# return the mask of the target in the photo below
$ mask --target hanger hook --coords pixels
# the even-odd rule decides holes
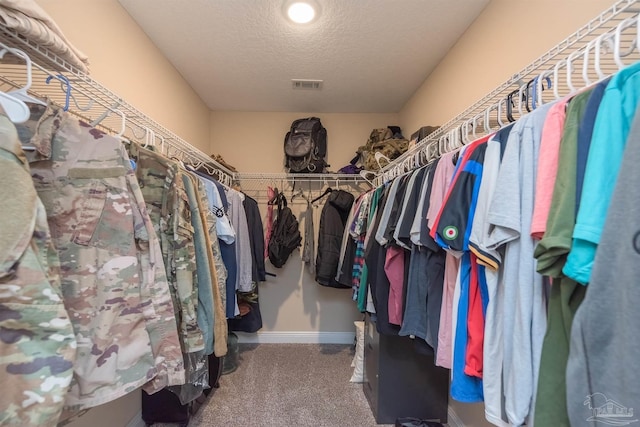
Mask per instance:
[[[607,46],[612,47],[611,34],[605,33],[596,38],[595,47],[595,69],[599,79],[601,80],[605,79],[606,76],[601,67],[601,51],[603,43],[607,41]]]
[[[46,84],[50,84],[51,80],[55,78],[61,81],[66,86],[65,95],[65,104],[62,111],[68,111],[69,109],[71,94],[71,84],[67,77],[61,74],[54,75],[56,76],[50,75],[48,76],[45,81]]]
[[[564,59],[559,61],[558,61],[554,67],[553,74],[553,86],[554,96],[556,100],[560,99],[559,88],[559,70],[562,65],[562,64],[568,62]]]
[[[522,107],[523,107],[523,97],[526,102],[527,102],[528,97],[525,93],[525,89],[529,87],[529,83],[524,83],[526,84],[521,85],[518,90],[518,110],[519,118],[523,116],[524,115]]]
[[[547,81],[547,89],[549,89],[553,86],[549,75],[553,74],[553,70],[548,70],[543,72],[537,77],[536,86],[536,93],[533,98],[533,109],[537,108],[537,104],[542,105],[544,104],[544,100],[542,95],[544,90],[544,82]]]
[[[633,18],[628,18],[619,23],[615,30],[614,43],[614,58],[617,65],[620,70],[626,66],[622,60],[620,52],[622,42],[621,38],[622,34],[622,31],[628,28],[636,22]]]
[[[593,47],[595,40],[591,40],[585,47],[583,59],[582,76],[585,86],[590,86],[592,82],[591,81],[588,75],[588,70],[589,70],[588,66],[589,62],[589,55],[590,51]]]
[[[118,134],[114,135],[119,138],[123,138],[126,130],[126,117],[124,113],[120,110],[115,108],[114,112],[119,115],[121,119],[121,124],[120,131]]]
[[[504,127],[504,123],[502,120],[502,109],[503,103],[507,103],[506,98],[502,98],[504,99],[500,99],[497,104],[497,121],[500,128]]]
[[[486,133],[490,133],[492,129],[491,130],[490,123],[490,119],[491,111],[493,111],[496,107],[495,105],[491,105],[485,110],[484,117],[484,121],[483,126]]]
[[[486,117],[484,113],[480,113],[474,117],[473,120],[473,121],[472,133],[474,141],[477,137],[477,129],[479,119],[484,121]]]
[[[575,51],[568,56],[567,61],[566,73],[567,85],[569,88],[571,94],[575,93],[577,90],[573,84],[572,78],[573,68],[573,60],[577,58],[580,54],[580,52],[579,51]]]
[[[445,153],[446,151],[446,144],[445,146],[447,135],[445,134],[443,135],[441,135],[438,140],[438,153],[441,155]]]
[[[13,54],[20,57],[25,60],[26,66],[26,83],[22,90],[27,91],[32,87],[32,62],[28,54],[18,49],[7,49]]]
[[[375,186],[373,182],[367,177],[367,175],[373,173],[370,171],[361,170],[359,173],[360,176],[367,182],[373,186]],[[374,177],[375,179],[375,176]]]
[[[149,137],[148,137],[150,130],[149,128],[145,126],[144,128],[145,132],[144,135],[144,139],[143,148],[147,148],[149,141]]]
[[[387,165],[391,163],[391,160],[386,156],[380,152],[376,152],[374,156],[375,159],[379,167],[379,170],[382,170],[383,167],[380,162],[380,159],[384,158],[387,162]]]

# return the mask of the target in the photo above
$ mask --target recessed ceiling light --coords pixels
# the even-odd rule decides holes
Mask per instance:
[[[309,23],[314,19],[316,15],[316,11],[313,6],[313,5],[307,2],[294,2],[289,5],[287,9],[287,15],[293,22],[301,24]]]

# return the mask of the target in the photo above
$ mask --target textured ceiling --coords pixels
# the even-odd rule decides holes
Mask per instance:
[[[258,111],[390,113],[399,111],[434,68],[490,0],[315,0],[321,9],[319,17],[309,25],[293,24],[284,19],[284,0],[118,0],[212,110]],[[324,81],[322,90],[292,90],[291,79],[318,79]]]

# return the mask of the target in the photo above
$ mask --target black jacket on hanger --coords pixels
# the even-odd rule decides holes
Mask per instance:
[[[348,216],[352,205],[354,201],[354,196],[346,191],[340,190],[335,190],[330,193],[327,201],[324,206],[321,214],[319,230],[317,255],[316,262],[316,280],[320,285],[339,288],[350,288],[350,286],[346,286],[335,281],[339,261],[343,234]]]
[[[257,283],[266,280],[266,275],[264,255],[265,241],[262,221],[257,201],[245,194],[245,200],[243,201],[249,229],[250,244],[252,255],[252,280]]]

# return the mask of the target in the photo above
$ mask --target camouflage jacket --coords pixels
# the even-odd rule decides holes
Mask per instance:
[[[205,237],[205,224],[202,217],[196,187],[194,180],[188,172],[182,173],[182,175],[189,202],[191,214],[191,221],[194,232],[194,241],[196,260],[196,277],[193,281],[197,283],[198,298],[197,315],[197,320],[203,335],[205,344],[204,348],[207,355],[213,353],[213,322],[214,322],[212,285],[213,280],[212,267],[210,264],[207,249],[207,241]]]
[[[73,378],[65,404],[71,413],[113,400],[142,386],[152,392],[167,385],[184,382],[184,369],[174,312],[158,240],[146,210],[143,198],[123,144],[118,140],[53,107],[48,107],[19,128],[20,138],[34,147],[35,151],[28,153],[33,181],[46,210],[53,241],[61,262],[62,295],[76,335],[77,352]]]
[[[68,314],[63,304],[59,270],[59,259],[53,247],[45,209],[34,188],[26,158],[20,145],[14,125],[4,116],[0,116],[0,201],[0,217],[2,221],[0,225],[0,383],[4,389],[0,396],[0,424],[4,426],[55,426],[62,410],[65,397],[73,376],[73,367],[76,351],[76,341]]]
[[[163,259],[171,289],[183,353],[197,352],[204,349],[204,340],[202,331],[197,322],[198,295],[194,238],[194,231],[191,219],[191,209],[183,178],[184,173],[176,163],[157,153],[131,143],[128,147],[130,156],[136,163],[136,174],[153,225],[160,238]]]

